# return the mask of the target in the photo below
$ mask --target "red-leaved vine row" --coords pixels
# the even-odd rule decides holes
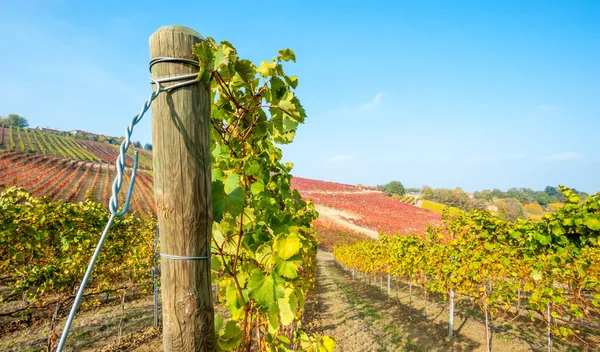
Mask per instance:
[[[75,177],[79,172],[83,164],[78,162],[74,168],[74,170],[72,167],[72,172],[65,178],[63,178],[49,195],[52,198],[56,198],[62,191],[66,189],[66,187],[72,183]]]
[[[102,197],[102,201],[105,206],[107,205],[109,200],[110,194],[110,187],[111,183],[110,174],[111,169],[110,165],[107,164],[106,174],[105,178],[104,189]]]
[[[12,167],[19,170],[19,173],[14,174],[12,179],[6,183],[9,185],[15,185],[24,183],[38,173],[43,171],[47,166],[50,157],[41,155],[40,158],[36,158],[33,160],[15,165]]]
[[[33,186],[39,183],[47,177],[58,170],[63,168],[66,164],[70,162],[69,160],[65,159],[61,159],[53,158],[49,164],[45,165],[45,169],[37,174],[32,178],[25,182],[22,186],[23,188],[28,189]]]
[[[94,175],[90,189],[93,193],[95,191],[100,173],[101,173],[102,164],[93,164],[93,168],[94,166],[96,169],[96,171]]]
[[[154,202],[153,191],[153,183],[150,179],[150,176],[144,173],[141,173],[137,176],[140,181],[140,189],[142,189],[146,201],[152,210],[153,213],[156,214],[156,207]]]
[[[58,170],[57,168],[57,172],[42,182],[33,190],[32,194],[37,197],[47,195],[46,192],[48,188],[52,187],[58,180],[63,178],[65,174],[70,171],[73,166],[73,162],[71,161]]]
[[[37,154],[21,154],[16,158],[18,159],[16,164],[13,163],[11,166],[12,170],[4,173],[0,174],[0,180],[2,179],[6,180],[13,176],[21,173],[28,170],[22,168],[27,165],[28,162],[32,161],[36,161],[40,159],[45,158],[45,156]]]
[[[81,190],[86,179],[92,167],[87,165],[88,164],[84,164],[84,168],[86,169],[84,173],[76,183],[74,187],[73,186],[71,192],[69,195],[67,200],[70,202],[74,200],[74,198],[78,195]]]

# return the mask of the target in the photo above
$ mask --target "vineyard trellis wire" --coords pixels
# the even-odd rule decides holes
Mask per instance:
[[[132,169],[132,174],[130,184],[124,201],[122,210],[119,212],[119,204],[118,195],[122,186],[123,178],[123,173],[125,169],[125,155],[131,143],[131,136],[135,125],[140,122],[144,115],[149,109],[153,101],[163,92],[169,92],[178,88],[197,83],[197,73],[160,78],[150,77],[150,83],[156,85],[156,89],[152,91],[147,100],[142,107],[141,111],[135,116],[127,127],[125,138],[120,146],[120,151],[115,163],[117,172],[112,188],[112,194],[109,201],[109,211],[111,214],[101,235],[77,292],[76,296],[70,311],[58,344],[56,351],[61,352],[65,345],[71,325],[73,321],[90,276],[107,235],[114,221],[115,217],[123,216],[127,211],[131,198],[135,181],[138,162],[138,152],[134,152],[134,163]],[[176,62],[190,64],[195,66],[199,66],[199,62],[194,60],[181,58],[163,57],[159,57],[150,61],[149,68],[151,71],[152,66],[158,63],[165,62]],[[162,86],[162,83],[172,82],[181,80],[186,80],[167,87]],[[156,277],[157,273],[154,271],[155,279],[155,303],[157,298],[156,294],[157,288]],[[190,258],[183,257],[169,256],[173,259],[190,259]],[[195,257],[191,259],[207,259],[211,256],[205,257]],[[155,321],[157,321],[156,317],[156,302],[155,305]]]

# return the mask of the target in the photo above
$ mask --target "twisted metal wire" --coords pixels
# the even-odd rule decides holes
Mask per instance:
[[[150,76],[150,83],[157,86],[142,107],[139,113],[135,116],[127,127],[125,138],[120,146],[120,152],[115,163],[117,174],[113,182],[112,189],[112,194],[109,201],[109,207],[110,217],[102,233],[83,278],[79,287],[57,347],[56,352],[62,352],[68,336],[71,325],[73,321],[90,276],[103,244],[112,225],[116,217],[123,216],[127,211],[131,198],[135,180],[138,163],[138,152],[134,152],[134,161],[131,179],[122,210],[118,212],[119,206],[118,194],[120,191],[123,180],[123,173],[125,169],[125,155],[131,143],[131,136],[135,125],[140,122],[142,118],[151,106],[152,102],[163,92],[168,92],[178,88],[196,83],[197,73],[156,79]],[[150,61],[150,71],[153,65],[162,62],[180,62],[199,66],[199,62],[190,59],[163,57],[159,57]],[[165,87],[161,85],[162,83],[178,81],[183,79],[187,80],[182,82]]]

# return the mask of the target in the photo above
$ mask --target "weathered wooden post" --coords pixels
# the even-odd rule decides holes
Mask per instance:
[[[211,294],[210,265],[211,235],[212,224],[210,146],[210,96],[208,86],[198,83],[175,89],[161,94],[152,104],[152,127],[154,182],[154,189],[160,232],[162,267],[163,351],[212,351],[216,349],[214,326],[214,311]],[[161,57],[196,59],[192,53],[193,46],[201,40],[201,36],[189,28],[178,26],[168,26],[158,29],[150,38],[150,59]],[[188,63],[178,62],[160,62],[152,66],[151,72],[154,79],[178,76],[198,72],[198,68]],[[166,87],[179,82],[162,83]]]
[[[388,298],[391,297],[391,274],[388,273],[387,282],[387,292]]]

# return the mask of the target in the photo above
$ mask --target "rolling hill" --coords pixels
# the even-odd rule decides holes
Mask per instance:
[[[118,154],[118,147],[107,143],[83,140],[27,129],[5,128],[0,142],[0,190],[13,186],[19,186],[24,188],[35,196],[45,196],[72,202],[84,201],[87,197],[106,205],[111,193],[111,188],[116,172],[114,161]],[[396,233],[422,233],[428,224],[438,224],[441,218],[439,214],[407,204],[387,196],[374,188],[342,184],[295,177],[292,181],[292,187],[299,191],[305,199],[312,201],[321,215],[321,220],[376,238],[379,232]],[[151,153],[144,150],[139,155],[139,168],[130,209],[142,214],[155,213],[156,209],[153,200],[153,178],[151,173],[152,159]],[[125,174],[123,189],[128,187],[131,176],[131,169],[127,168]],[[126,165],[131,166],[133,159],[127,158]]]

